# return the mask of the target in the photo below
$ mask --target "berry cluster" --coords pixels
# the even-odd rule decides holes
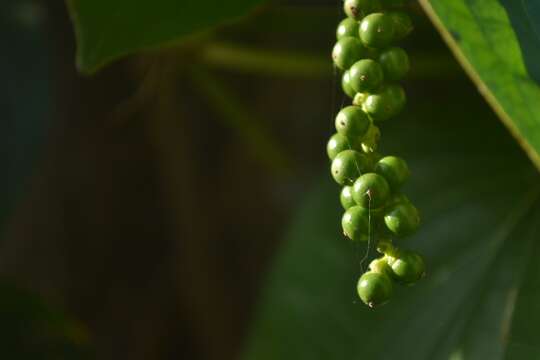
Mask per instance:
[[[406,100],[404,89],[397,83],[409,72],[409,57],[403,49],[392,44],[407,36],[412,30],[412,22],[407,14],[394,8],[403,4],[404,0],[344,0],[344,9],[347,16],[337,27],[337,42],[333,49],[332,56],[335,66],[343,71],[341,85],[346,95],[352,99],[352,105],[342,108],[335,118],[336,134],[332,135],[327,145],[327,152],[331,162],[331,173],[336,182],[342,186],[340,201],[345,210],[342,220],[343,233],[353,241],[365,241],[373,237],[377,242],[377,249],[383,256],[370,262],[368,271],[361,276],[358,282],[358,293],[362,301],[371,307],[385,303],[391,296],[394,282],[411,285],[424,276],[425,268],[423,258],[414,252],[399,249],[392,244],[392,238],[402,238],[413,234],[421,224],[418,211],[406,196],[400,193],[400,189],[411,175],[405,160],[395,156],[383,156],[377,152],[380,135],[378,124],[398,114],[404,107]]]

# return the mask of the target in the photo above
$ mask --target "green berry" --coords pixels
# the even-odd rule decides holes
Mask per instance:
[[[335,65],[339,68],[343,70],[347,69],[363,57],[366,53],[365,47],[363,46],[361,41],[357,38],[353,37],[343,37],[336,43],[333,49],[332,53],[332,57]]]
[[[418,211],[411,203],[406,202],[403,202],[392,205],[386,212],[384,216],[384,221],[388,230],[397,237],[405,237],[414,233],[418,228],[420,224],[420,217]]]
[[[368,96],[363,103],[363,110],[370,115],[371,118],[375,121],[384,121],[398,114],[403,108],[406,102],[405,92],[402,87],[396,84],[391,84],[386,86],[379,92]]]
[[[335,126],[338,133],[351,139],[354,138],[360,138],[364,136],[369,129],[370,121],[367,115],[363,111],[361,107],[357,106],[349,106],[342,109],[337,115],[335,121]]]
[[[425,263],[423,259],[419,254],[409,251],[404,251],[400,250],[396,257],[388,257],[388,263],[392,272],[392,277],[402,284],[411,285],[415,283],[423,277],[425,273]]]
[[[340,22],[337,28],[336,34],[337,40],[341,39],[341,38],[349,36],[350,37],[354,37],[358,36],[359,27],[359,23],[355,19],[348,17]]]
[[[410,173],[407,163],[402,159],[398,157],[392,156],[388,156],[381,159],[376,163],[375,168],[375,172],[385,178],[393,190],[397,190],[409,179]]]
[[[366,134],[362,139],[361,142],[361,146],[362,150],[366,153],[372,153],[376,151],[381,135],[381,133],[378,127],[372,124],[371,124]]]
[[[397,47],[392,47],[383,51],[379,56],[379,62],[384,72],[385,79],[395,81],[402,79],[408,72],[410,67],[409,60],[407,53],[401,48]]]
[[[354,138],[350,139],[340,134],[334,134],[329,140],[327,144],[327,153],[330,160],[334,160],[337,155],[343,151],[348,150],[354,150],[361,151],[362,147],[360,140]]]
[[[341,185],[350,185],[366,170],[367,160],[364,155],[357,151],[353,150],[346,150],[339,153],[332,162],[331,167],[331,173],[336,182]]]
[[[342,228],[345,236],[354,241],[364,241],[368,240],[369,228],[370,225],[369,220],[369,211],[359,206],[352,206],[346,210],[342,218]]]
[[[393,289],[393,285],[391,279],[385,274],[371,271],[363,274],[358,281],[357,289],[359,297],[364,303],[372,308],[386,303],[392,295]]]
[[[373,60],[369,59],[362,59],[352,65],[349,71],[350,81],[351,87],[357,92],[365,92],[374,91],[378,89],[382,83],[384,78],[383,70],[380,64]]]
[[[356,205],[352,196],[352,187],[350,186],[344,186],[340,194],[340,202],[344,209],[346,210]]]
[[[394,40],[400,40],[408,36],[412,32],[413,28],[412,20],[409,15],[401,11],[394,11],[387,14],[392,20],[395,29],[394,34]]]
[[[395,25],[393,19],[389,15],[382,13],[375,13],[367,16],[361,21],[359,33],[362,43],[366,46],[376,48],[383,48],[389,45],[394,39]]]
[[[354,182],[353,189],[353,197],[356,203],[365,208],[377,209],[383,207],[390,197],[390,188],[384,177],[374,173],[368,173],[361,176]]]
[[[342,83],[341,81],[342,89],[347,96],[351,97],[349,98],[354,98],[356,94],[356,92],[352,87],[350,83],[350,73],[348,69],[347,71],[345,71],[342,77]]]
[[[381,10],[380,0],[344,0],[344,11],[348,17],[358,20],[370,13]]]
[[[406,103],[406,96],[403,87],[398,84],[394,83],[395,84],[388,84],[383,91],[388,98],[392,100],[393,106],[392,116],[399,114],[404,107]]]
[[[403,203],[413,204],[412,203],[409,198],[405,195],[401,193],[396,193],[393,197],[391,201],[391,202],[393,205]]]
[[[369,269],[373,272],[379,273],[383,273],[391,277],[393,276],[393,273],[387,261],[388,258],[385,255],[384,257],[376,259],[373,260],[369,265]]]

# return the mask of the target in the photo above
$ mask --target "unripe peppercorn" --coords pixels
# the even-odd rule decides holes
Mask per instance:
[[[350,139],[363,137],[367,132],[369,128],[370,124],[370,120],[361,107],[355,106],[349,106],[342,109],[341,110],[336,117],[335,122],[335,126],[338,133]]]
[[[355,150],[346,150],[339,153],[332,162],[331,167],[331,172],[334,179],[339,185],[352,185],[357,178],[366,170],[367,162],[366,156]]]
[[[352,37],[347,36],[340,39],[335,45],[332,51],[332,58],[335,64],[339,69],[346,70],[356,62],[365,56],[366,50],[362,43],[358,38]]]
[[[360,39],[365,46],[375,48],[384,48],[390,44],[394,40],[395,26],[393,18],[384,13],[374,13],[365,17],[360,24],[359,35]]]
[[[361,300],[367,305],[372,308],[382,305],[388,301],[391,297],[393,292],[393,287],[391,279],[385,274],[370,271],[363,274],[358,281],[357,288],[358,294]]]
[[[369,210],[363,208],[359,206],[352,206],[346,210],[342,218],[342,226],[344,234],[350,239],[354,241],[364,241],[368,240],[369,228],[370,225],[369,220]]]
[[[353,189],[353,197],[356,203],[365,208],[377,209],[383,207],[390,197],[390,187],[384,177],[374,173],[368,173],[361,176],[354,182]]]

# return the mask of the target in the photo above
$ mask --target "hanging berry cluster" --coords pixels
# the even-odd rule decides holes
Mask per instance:
[[[425,274],[424,262],[421,256],[411,251],[400,249],[393,245],[392,239],[405,237],[415,233],[420,223],[418,211],[406,196],[400,193],[400,189],[411,175],[405,160],[395,156],[383,156],[377,152],[380,131],[377,125],[398,114],[404,107],[406,100],[404,90],[397,82],[405,76],[409,69],[409,60],[406,51],[392,44],[407,36],[413,30],[410,16],[395,8],[403,4],[404,0],[344,0],[344,9],[347,16],[337,27],[337,42],[333,49],[332,56],[335,66],[342,71],[342,88],[346,95],[352,99],[352,105],[343,108],[336,116],[335,125],[337,132],[330,139],[327,146],[327,153],[332,162],[331,167],[332,176],[342,188],[340,200],[345,212],[342,218],[343,233],[353,241],[366,241],[374,238],[377,250],[383,256],[370,262],[369,270],[360,277],[357,288],[360,299],[372,308],[390,300],[395,282],[411,286]]]

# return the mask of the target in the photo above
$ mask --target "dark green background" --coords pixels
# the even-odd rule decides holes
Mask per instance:
[[[365,244],[352,245],[340,235],[339,189],[330,179],[324,144],[333,131],[333,116],[345,102],[328,54],[334,42],[335,26],[342,17],[338,1],[266,3],[255,1],[134,3],[74,0],[67,7],[59,2],[7,1],[0,16],[0,33],[7,50],[0,60],[2,79],[0,138],[2,236],[0,250],[0,357],[14,359],[94,358],[151,359],[395,359],[534,359],[540,356],[537,330],[540,314],[538,253],[539,179],[534,165],[538,133],[537,36],[539,8],[531,0],[517,4],[501,1],[431,1],[432,16],[452,38],[448,41],[476,83],[470,81],[418,4],[408,7],[417,29],[403,45],[410,54],[412,69],[405,83],[409,103],[404,114],[382,125],[381,151],[405,157],[413,172],[406,191],[422,212],[423,226],[417,235],[401,244],[425,254],[429,275],[416,287],[399,289],[391,303],[374,312],[357,301],[354,284],[366,264],[359,261],[366,253]],[[485,93],[499,115],[504,110],[503,124],[478,91]],[[111,58],[135,52],[103,67]]]

